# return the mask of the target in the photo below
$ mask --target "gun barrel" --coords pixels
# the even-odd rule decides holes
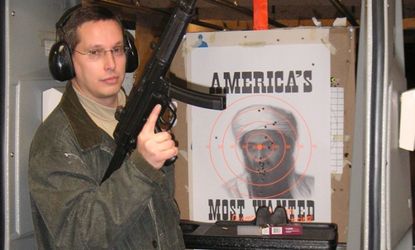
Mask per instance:
[[[164,71],[162,73],[163,77],[167,72],[173,58],[174,57],[187,29],[187,27],[191,20],[196,0],[186,1],[182,0],[179,4],[175,11],[170,18],[162,34],[160,39],[160,43],[155,52],[155,58],[158,62],[158,64],[163,65]]]

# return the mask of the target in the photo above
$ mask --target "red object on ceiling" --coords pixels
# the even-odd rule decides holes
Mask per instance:
[[[253,0],[253,29],[256,30],[264,30],[268,29],[268,0]]]

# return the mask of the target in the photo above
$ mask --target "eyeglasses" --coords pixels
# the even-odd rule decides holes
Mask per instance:
[[[73,50],[76,52],[82,55],[84,55],[88,56],[89,59],[94,60],[99,60],[103,58],[105,56],[106,52],[111,52],[111,54],[115,57],[120,57],[124,55],[128,51],[128,47],[120,46],[119,46],[114,47],[114,48],[106,50],[102,48],[92,49],[91,49],[86,52],[82,52],[77,50]]]

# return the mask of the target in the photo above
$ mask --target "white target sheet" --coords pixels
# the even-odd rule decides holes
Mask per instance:
[[[252,220],[259,205],[273,207],[284,206],[291,221],[330,222],[331,218],[330,115],[330,51],[323,42],[300,44],[277,44],[269,42],[254,46],[241,43],[241,39],[261,35],[263,40],[264,34],[245,31],[226,35],[221,44],[221,32],[188,34],[186,38],[186,76],[188,81],[204,86],[210,93],[226,94],[227,108],[222,111],[211,110],[190,106],[188,110],[189,146],[189,174],[191,219],[210,222],[220,220]],[[274,31],[267,31],[271,37]]]

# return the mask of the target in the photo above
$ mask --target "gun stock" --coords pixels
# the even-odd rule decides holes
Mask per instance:
[[[161,130],[161,125],[166,125],[169,130],[176,120],[176,109],[171,101],[171,97],[183,102],[201,107],[220,110],[225,109],[225,97],[201,93],[177,86],[173,85],[165,79],[172,60],[181,42],[191,20],[195,7],[196,0],[180,0],[176,8],[172,14],[163,32],[159,43],[147,65],[141,78],[138,85],[132,89],[127,99],[126,106],[117,114],[118,123],[114,132],[114,138],[117,145],[116,149],[109,165],[105,173],[101,183],[110,177],[113,172],[120,168],[125,158],[136,146],[136,139],[145,124],[150,113],[158,103],[162,106],[161,114],[158,121],[158,130]],[[167,122],[161,118],[165,112],[169,112],[172,116]],[[176,159],[171,159],[168,163],[172,163]]]

